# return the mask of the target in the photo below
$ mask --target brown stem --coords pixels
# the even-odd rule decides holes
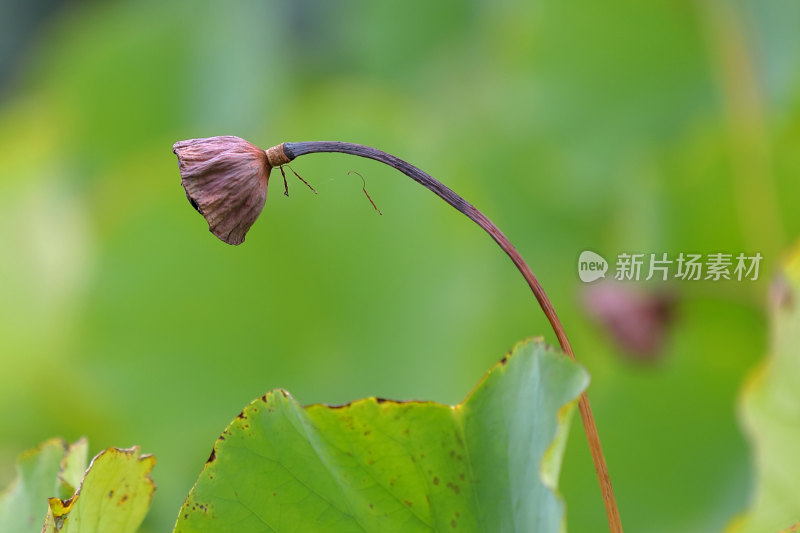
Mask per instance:
[[[575,361],[574,354],[563,327],[552,305],[543,288],[533,272],[515,248],[497,226],[482,213],[456,193],[426,173],[403,160],[382,151],[367,146],[351,143],[328,141],[285,143],[270,150],[279,150],[290,160],[303,155],[312,153],[333,152],[349,154],[371,159],[384,163],[402,172],[434,193],[473,221],[486,231],[511,259],[526,280],[550,323],[564,352]],[[603,496],[611,533],[622,533],[622,526],[599,437],[587,395],[584,391],[579,400],[579,408]]]

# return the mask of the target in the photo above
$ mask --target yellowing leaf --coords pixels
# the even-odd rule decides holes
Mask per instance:
[[[755,495],[752,505],[746,514],[737,518],[729,527],[728,533],[760,533],[794,530],[790,526],[800,521],[800,249],[796,249],[785,264],[783,271],[773,288],[770,352],[758,368],[753,371],[743,389],[740,414],[752,446],[757,477]]]
[[[155,486],[149,475],[155,462],[151,455],[139,455],[139,447],[128,449],[109,448],[96,456],[92,461],[78,489],[70,499],[49,498],[50,507],[41,533],[134,533],[146,515]]]

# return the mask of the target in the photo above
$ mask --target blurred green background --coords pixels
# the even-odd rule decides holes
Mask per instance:
[[[457,403],[514,342],[536,334],[555,339],[520,275],[486,235],[428,192],[385,166],[341,155],[307,155],[293,166],[320,191],[316,198],[295,179],[288,200],[275,174],[265,210],[242,246],[233,248],[216,240],[185,199],[171,145],[181,139],[234,133],[264,148],[283,141],[340,140],[369,144],[406,158],[464,195],[498,224],[531,263],[562,317],[578,357],[593,376],[589,389],[626,529],[639,532],[718,531],[751,497],[751,459],[735,415],[741,379],[766,351],[765,297],[771,272],[799,231],[800,159],[800,5],[796,1],[556,0],[519,1],[293,2],[29,2],[6,0],[0,9],[0,253],[0,485],[12,478],[14,456],[50,436],[88,436],[93,449],[137,444],[157,456],[155,497],[146,530],[168,532],[216,437],[248,401],[272,388],[285,387],[302,403],[339,403],[370,395]],[[654,364],[633,362],[583,311],[575,261],[584,248],[614,258],[618,252],[759,252],[765,257],[759,282],[678,282],[669,286],[678,298],[676,322]],[[561,477],[571,532],[605,531],[605,515],[580,421],[576,416]],[[349,170],[361,172],[383,216],[376,216]]]

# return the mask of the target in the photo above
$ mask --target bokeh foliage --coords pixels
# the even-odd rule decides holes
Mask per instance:
[[[166,531],[220,430],[247,401],[275,387],[287,388],[301,403],[340,402],[371,395],[456,402],[498,354],[521,338],[550,331],[514,268],[481,233],[422,189],[380,165],[339,156],[308,156],[294,166],[320,190],[318,198],[296,185],[286,200],[274,180],[264,213],[241,248],[218,243],[184,199],[171,146],[179,138],[236,134],[264,147],[286,140],[342,140],[366,143],[403,156],[466,196],[498,223],[531,263],[561,314],[578,356],[592,374],[591,396],[627,530],[644,532],[717,531],[748,502],[752,477],[748,452],[733,410],[742,377],[764,351],[764,284],[781,250],[800,232],[797,213],[800,125],[798,4],[790,0],[678,2],[671,1],[409,2],[159,2],[70,3],[53,13],[28,44],[0,104],[0,251],[0,366],[0,465],[11,465],[18,452],[56,433],[70,440],[86,433],[94,446],[138,444],[158,457],[156,497],[146,523],[151,530]],[[580,311],[574,262],[586,247],[611,256],[619,252],[756,252],[766,256],[761,282],[678,283],[679,318],[658,365],[632,365]],[[575,427],[566,454],[561,485],[573,531],[602,531],[604,515],[585,440]],[[362,172],[383,216],[373,213],[350,169]],[[0,25],[15,24],[13,12]]]

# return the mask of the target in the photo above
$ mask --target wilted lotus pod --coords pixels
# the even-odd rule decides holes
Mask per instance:
[[[180,141],[173,145],[173,151],[178,157],[182,185],[191,204],[208,222],[210,231],[217,237],[228,244],[237,245],[243,243],[246,233],[261,213],[266,200],[269,175],[272,167],[287,163],[289,159],[284,156],[280,146],[272,148],[267,152],[236,136],[218,136],[209,138]]]

